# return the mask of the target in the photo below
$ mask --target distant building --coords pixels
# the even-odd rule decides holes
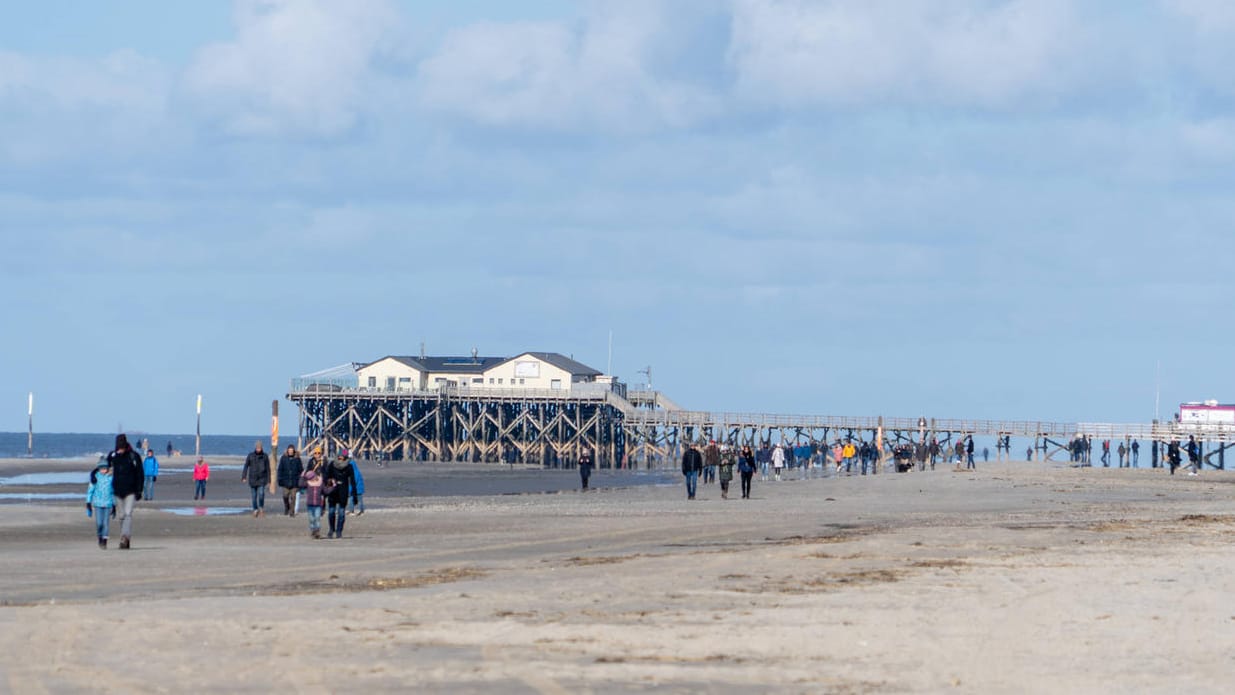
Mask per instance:
[[[585,384],[612,381],[601,372],[560,354],[548,352],[525,352],[513,357],[482,357],[475,354],[469,357],[435,357],[387,356],[358,367],[356,371],[359,388],[391,392],[433,390],[441,387],[503,389],[574,390]]]

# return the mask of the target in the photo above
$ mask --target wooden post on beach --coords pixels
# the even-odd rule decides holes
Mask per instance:
[[[202,399],[202,395],[198,393],[196,403],[196,425],[195,448],[195,456],[200,457],[201,453],[201,421]]]
[[[279,420],[278,409],[279,403],[276,398],[272,403],[271,448],[270,456],[272,463],[276,463],[279,455]],[[275,476],[269,476],[269,492],[274,493],[276,489],[275,485],[276,481]]]
[[[27,453],[28,457],[33,457],[33,393],[30,391],[28,398],[28,432]]]

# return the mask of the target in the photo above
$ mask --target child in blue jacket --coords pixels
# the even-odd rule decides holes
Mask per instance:
[[[106,549],[108,540],[111,512],[115,503],[113,491],[113,480],[110,467],[104,461],[93,473],[86,494],[87,513],[93,515],[96,525],[99,549]]]

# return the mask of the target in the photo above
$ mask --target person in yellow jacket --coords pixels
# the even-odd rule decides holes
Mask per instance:
[[[857,449],[851,440],[845,443],[842,453],[844,460],[846,473],[851,472],[853,461],[857,453]]]

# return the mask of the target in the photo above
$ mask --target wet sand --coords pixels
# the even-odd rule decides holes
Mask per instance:
[[[1226,692],[1235,673],[1235,563],[1229,548],[1235,533],[1235,474],[1210,471],[1195,479],[1154,470],[1081,469],[1021,463],[981,465],[976,473],[941,467],[934,472],[755,484],[754,500],[721,500],[717,485],[701,486],[699,501],[687,502],[680,486],[615,487],[588,493],[446,496],[415,495],[431,479],[499,473],[495,467],[365,469],[370,513],[349,519],[343,541],[311,541],[303,517],[181,516],[144,507],[136,514],[134,550],[97,550],[81,503],[0,504],[0,689],[21,692],[341,691],[560,692]],[[246,506],[247,496],[234,469],[211,483],[212,506]],[[191,506],[191,486],[160,477],[156,506]],[[543,475],[578,481],[571,472],[508,471],[510,481]]]

